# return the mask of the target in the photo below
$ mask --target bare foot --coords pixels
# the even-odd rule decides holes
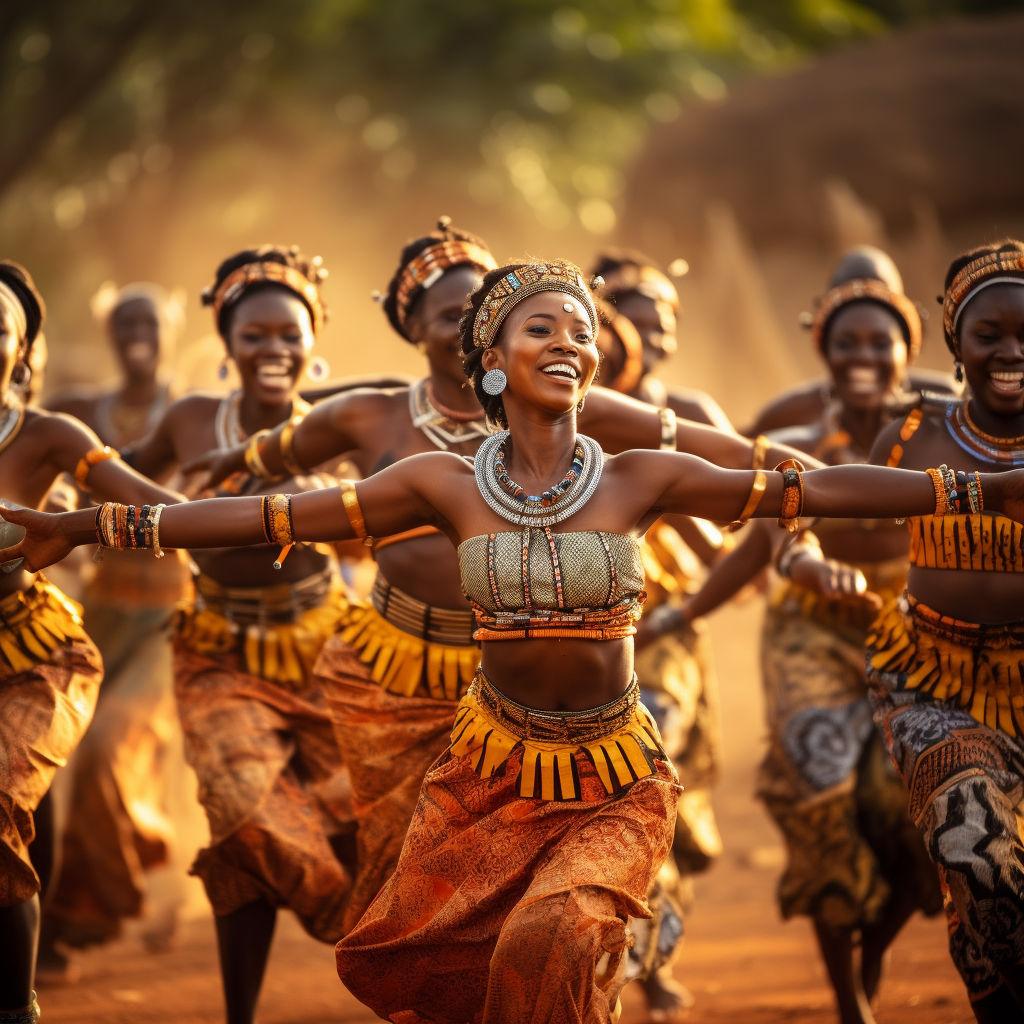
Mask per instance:
[[[687,1012],[694,1004],[695,1000],[691,993],[672,978],[669,969],[663,968],[647,978],[642,984],[648,1002],[649,1020],[658,1024],[675,1024],[685,1018]]]

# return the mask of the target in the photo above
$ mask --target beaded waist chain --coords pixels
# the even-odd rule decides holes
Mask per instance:
[[[564,610],[560,609],[529,609],[492,612],[472,601],[478,627],[473,634],[475,641],[556,638],[599,640],[617,639],[634,635],[645,595],[641,593],[606,608]]]
[[[232,623],[242,625],[290,622],[305,612],[324,604],[335,585],[335,573],[331,567],[307,577],[293,583],[286,583],[263,587],[226,587],[204,574],[195,575],[196,598],[195,603],[196,609],[216,612]]]
[[[473,631],[474,623],[472,610],[444,609],[421,602],[393,586],[378,571],[370,596],[371,604],[383,618],[404,632],[430,643],[457,646],[474,646]]]
[[[579,800],[582,794],[577,757],[586,757],[595,768],[608,795],[659,771],[659,762],[669,764],[656,724],[639,699],[639,687],[635,675],[624,693],[609,703],[582,711],[554,712],[528,708],[511,700],[494,687],[480,670],[460,703],[452,730],[450,752],[453,757],[469,756],[472,769],[484,779],[492,777],[518,747],[522,749],[522,762],[517,787],[520,797],[548,800]]]

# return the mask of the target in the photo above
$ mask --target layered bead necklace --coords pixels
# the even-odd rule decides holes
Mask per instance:
[[[421,379],[409,388],[409,402],[410,416],[414,427],[420,430],[437,448],[447,451],[450,447],[490,436],[491,432],[482,409],[478,412],[466,413],[446,408],[435,399],[428,379]]]
[[[510,477],[506,469],[507,445],[510,435],[508,431],[501,431],[489,437],[481,444],[474,461],[476,479],[481,495],[491,509],[504,518],[520,526],[543,527],[562,522],[581,508],[594,493],[603,472],[603,451],[598,443],[585,435],[577,435],[572,464],[563,479],[539,495],[529,495],[523,487]]]
[[[967,400],[951,403],[947,410],[946,419],[948,428],[955,441],[967,452],[982,461],[1005,466],[1024,466],[1024,436],[1009,438],[996,437],[980,430],[973,421],[969,413]]]

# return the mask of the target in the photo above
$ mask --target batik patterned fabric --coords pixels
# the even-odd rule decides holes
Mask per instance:
[[[878,618],[867,653],[875,717],[882,729],[889,752],[910,793],[910,813],[923,834],[930,858],[938,865],[943,884],[951,954],[973,1002],[989,994],[1003,983],[999,971],[1024,964],[1024,747],[1020,739],[980,721],[973,701],[961,707],[963,683],[992,657],[1018,681],[1024,671],[1024,624],[989,627],[945,619],[920,604],[901,599],[890,603]],[[907,686],[906,679],[933,679],[928,691]]]
[[[914,892],[918,907],[932,914],[942,908],[938,881],[919,834],[907,813],[907,792],[888,761],[873,723],[863,665],[863,634],[852,621],[830,619],[828,608],[809,610],[807,596],[788,587],[775,597],[766,617],[762,640],[762,664],[769,730],[769,751],[759,770],[757,791],[785,837],[789,861],[777,889],[783,917],[803,915],[834,929],[854,929],[876,921],[894,889]]]
[[[374,677],[374,665],[363,660],[359,649],[345,642],[343,635],[335,635],[326,642],[314,670],[328,702],[338,745],[351,782],[353,812],[357,826],[357,868],[343,920],[345,933],[355,925],[395,869],[427,769],[445,751],[458,704],[456,700],[431,697],[426,687],[418,685],[412,695],[391,692]],[[435,663],[430,649],[436,645],[421,643],[418,658],[421,679],[427,676],[427,663]]]
[[[0,844],[0,908],[22,903],[40,891],[40,881],[29,859],[28,848],[35,835],[33,813],[50,786],[57,768],[65,764],[86,730],[94,710],[103,671],[100,655],[83,630],[80,608],[40,575],[29,589],[9,595],[0,602]]]
[[[258,898],[294,911],[309,934],[323,941],[336,941],[343,933],[342,920],[351,876],[336,856],[330,841],[353,828],[348,778],[335,741],[326,699],[314,679],[288,686],[248,673],[245,652],[236,650],[220,654],[200,654],[186,637],[174,641],[175,692],[184,734],[186,758],[198,775],[200,799],[210,824],[211,844],[200,852],[191,871],[202,879],[215,914],[225,915]]]
[[[170,608],[141,608],[132,613],[119,606],[86,602],[84,622],[103,657],[106,672],[95,716],[77,751],[72,771],[68,818],[64,833],[60,879],[43,915],[46,934],[78,948],[116,937],[124,920],[141,914],[146,890],[145,872],[167,863],[174,836],[166,805],[168,746],[176,730],[168,623]]]
[[[610,795],[595,765],[582,754],[576,757],[580,799],[548,800],[518,796],[523,747],[514,748],[500,771],[481,779],[470,756],[443,755],[427,773],[396,871],[354,930],[336,946],[338,974],[350,990],[384,1019],[403,1024],[434,1022],[500,1024],[542,1021],[556,1024],[608,1022],[625,978],[629,918],[649,918],[646,895],[671,846],[679,789],[670,763],[659,760],[656,771]]]

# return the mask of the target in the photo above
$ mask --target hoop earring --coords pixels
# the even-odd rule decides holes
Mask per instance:
[[[965,378],[964,371],[964,365],[958,358],[954,364],[954,374],[955,378],[958,383],[963,383]]]
[[[314,382],[319,382],[324,380],[329,376],[330,368],[328,361],[323,356],[315,356],[309,362],[305,371],[307,377]]]
[[[229,363],[230,357],[225,355],[219,365],[217,372],[217,376],[220,381],[227,381],[230,371]]]
[[[507,385],[507,378],[504,372],[498,368],[493,368],[485,373],[482,379],[481,384],[483,391],[490,396],[495,397],[501,394],[505,389]]]

